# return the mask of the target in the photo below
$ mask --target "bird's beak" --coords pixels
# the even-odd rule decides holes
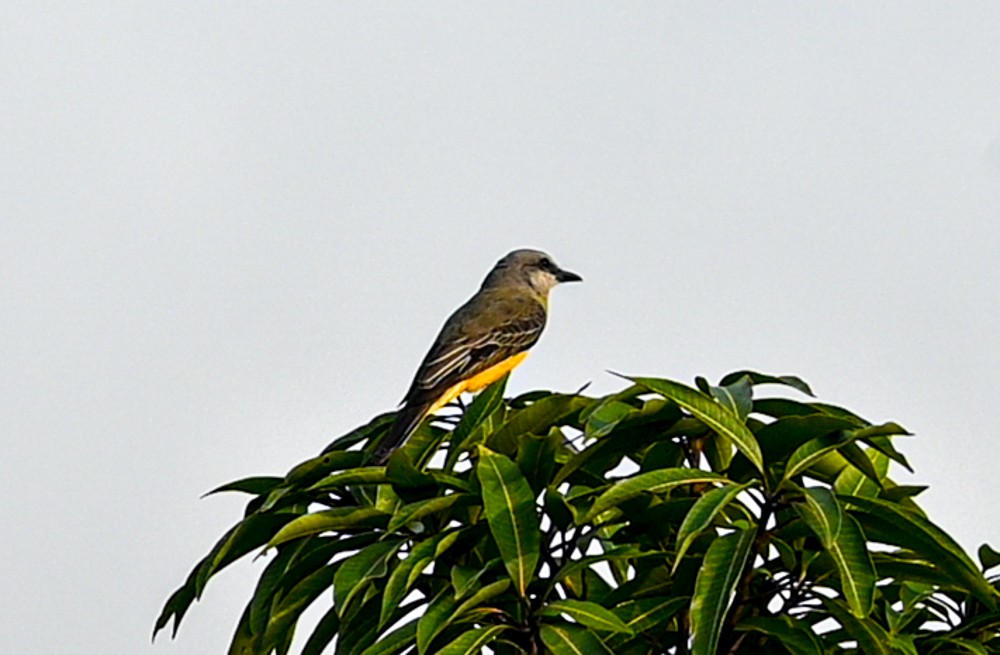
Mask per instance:
[[[575,273],[561,269],[556,272],[555,276],[557,281],[561,283],[566,282],[582,281],[582,277]]]

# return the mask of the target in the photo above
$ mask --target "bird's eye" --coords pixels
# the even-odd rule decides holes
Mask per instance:
[[[547,258],[543,258],[539,261],[538,265],[541,269],[546,270],[550,270],[552,267],[552,262]]]

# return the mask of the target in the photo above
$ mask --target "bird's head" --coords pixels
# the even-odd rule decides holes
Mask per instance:
[[[484,288],[499,285],[511,285],[526,286],[542,296],[547,296],[548,292],[559,283],[583,280],[578,274],[564,270],[555,264],[551,256],[541,251],[529,249],[521,249],[510,252],[497,263],[484,282]]]

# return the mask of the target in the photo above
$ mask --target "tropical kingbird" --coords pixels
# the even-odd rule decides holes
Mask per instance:
[[[412,434],[423,418],[439,409],[464,392],[475,392],[484,388],[520,364],[527,355],[527,350],[537,342],[546,323],[549,291],[560,282],[582,281],[580,275],[560,269],[546,253],[535,250],[522,249],[510,252],[498,262],[486,277],[479,291],[449,317],[417,371],[395,420],[373,455],[374,464],[383,464],[392,452]]]

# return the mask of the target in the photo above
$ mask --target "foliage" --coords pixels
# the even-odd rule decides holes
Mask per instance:
[[[334,441],[324,452],[280,477],[247,478],[216,489],[250,494],[245,516],[215,546],[167,602],[155,628],[176,627],[210,578],[237,559],[256,551],[271,555],[232,639],[231,654],[287,653],[301,613],[320,598],[329,608],[304,642],[302,653],[348,655],[513,653],[596,654],[829,653],[918,654],[1000,653],[998,578],[985,573],[1000,562],[1000,555],[984,545],[978,565],[921,511],[914,499],[924,488],[897,484],[888,475],[890,462],[909,468],[893,441],[908,434],[895,423],[874,425],[847,410],[812,400],[808,386],[798,379],[739,371],[714,386],[698,378],[696,388],[663,379],[635,378],[620,392],[598,398],[538,391],[505,401],[502,380],[485,391],[449,423],[422,427],[385,467],[365,466],[367,454],[393,421],[390,413]],[[760,387],[795,389],[794,396],[756,397]]]

